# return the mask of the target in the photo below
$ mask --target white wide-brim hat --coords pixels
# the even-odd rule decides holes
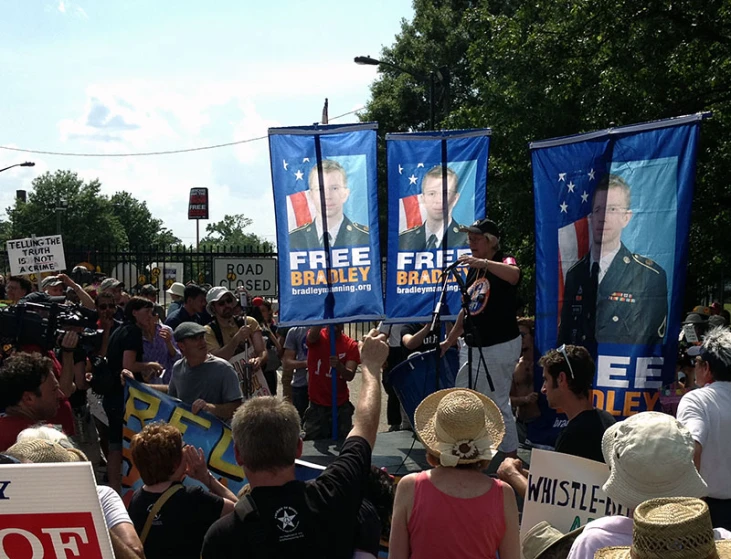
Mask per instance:
[[[698,472],[693,461],[695,443],[689,431],[672,416],[658,412],[642,412],[613,425],[606,430],[602,439],[602,449],[605,460],[610,469],[610,476],[602,488],[614,502],[633,510],[641,503],[650,499],[666,497],[706,497],[709,488]]]
[[[505,427],[502,414],[494,402],[486,396],[473,390],[461,388],[452,388],[435,392],[425,398],[416,409],[414,417],[415,430],[421,441],[429,452],[438,458],[442,466],[453,467],[459,464],[469,464],[492,459],[505,434]]]

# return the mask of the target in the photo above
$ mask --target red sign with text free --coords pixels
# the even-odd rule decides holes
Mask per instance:
[[[102,559],[102,554],[92,515],[89,511],[69,513],[0,514],[0,556],[16,559],[69,559],[77,557],[87,559]]]

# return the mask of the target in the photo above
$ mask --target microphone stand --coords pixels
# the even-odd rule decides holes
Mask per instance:
[[[453,269],[447,269],[443,272],[441,280],[442,280],[440,296],[432,314],[432,319],[429,332],[431,334],[437,333],[437,340],[441,340],[441,320],[442,306],[444,305],[446,293],[447,291],[446,286],[449,276]],[[440,343],[437,343],[436,353],[435,376],[435,391],[439,391],[440,387],[441,349]]]

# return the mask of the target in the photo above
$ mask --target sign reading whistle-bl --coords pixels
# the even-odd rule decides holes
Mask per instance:
[[[215,285],[225,286],[232,291],[238,287],[244,287],[252,296],[277,297],[277,283],[276,279],[277,267],[277,259],[269,258],[251,258],[247,259],[233,258],[214,258],[214,279]]]

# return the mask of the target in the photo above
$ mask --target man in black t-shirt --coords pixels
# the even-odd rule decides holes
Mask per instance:
[[[602,448],[602,438],[606,429],[616,422],[613,416],[605,411],[594,408],[591,398],[591,392],[595,371],[594,362],[586,348],[580,346],[562,345],[559,349],[548,351],[539,361],[539,365],[543,367],[543,380],[542,393],[546,395],[550,408],[560,409],[568,416],[569,423],[558,436],[554,451],[581,457],[604,463]],[[522,461],[508,458],[499,467],[498,476],[513,487],[519,495],[525,496],[528,472],[522,469]]]
[[[401,335],[402,345],[404,349],[404,355],[407,356],[417,352],[422,353],[436,348],[439,344],[439,335],[435,332],[431,332],[431,324],[411,323],[402,326]]]
[[[206,534],[202,551],[202,559],[285,557],[351,558],[353,554],[357,530],[357,519],[370,470],[371,451],[375,441],[380,416],[381,400],[380,375],[389,350],[383,336],[373,330],[365,339],[361,349],[362,384],[353,428],[343,445],[339,457],[315,480],[306,483],[295,480],[295,461],[302,453],[299,416],[293,404],[273,397],[262,397],[249,400],[238,409],[232,421],[235,456],[246,472],[253,492],[237,504],[235,512],[216,522]]]
[[[459,230],[468,233],[471,256],[463,255],[458,260],[470,266],[465,284],[471,299],[468,316],[461,310],[454,327],[442,344],[442,353],[456,343],[458,337],[464,333],[465,344],[460,351],[460,368],[455,385],[476,390],[490,397],[501,410],[506,428],[499,450],[512,457],[517,457],[518,436],[509,396],[514,369],[520,355],[521,340],[517,322],[517,286],[520,280],[521,272],[514,258],[503,253],[500,247],[501,234],[496,224],[487,218]]]

